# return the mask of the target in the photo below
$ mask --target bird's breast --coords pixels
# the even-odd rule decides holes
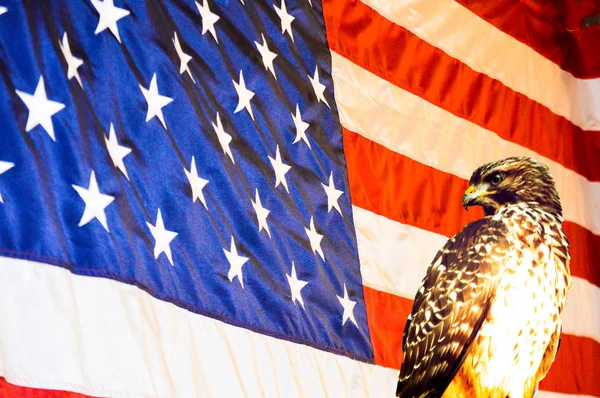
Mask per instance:
[[[570,281],[568,273],[568,260],[556,253],[562,253],[562,237],[551,233],[556,230],[560,235],[562,230],[541,225],[540,221],[524,214],[506,220],[512,247],[505,259],[501,277],[486,320],[482,326],[470,356],[472,368],[484,391],[501,391],[511,396],[525,396],[536,386],[538,381],[534,380],[552,336],[560,325],[560,319]]]

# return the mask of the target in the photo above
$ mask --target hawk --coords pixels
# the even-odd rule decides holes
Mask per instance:
[[[562,209],[558,193],[548,167],[529,157],[512,157],[482,165],[473,172],[469,187],[462,198],[465,209],[475,205],[483,206],[485,216],[465,226],[463,230],[450,239],[434,258],[415,297],[413,307],[404,328],[403,344],[404,360],[400,372],[396,395],[405,398],[438,397],[490,397],[509,398],[533,397],[540,380],[545,377],[555,357],[560,340],[562,312],[571,283],[569,243],[562,229]]]

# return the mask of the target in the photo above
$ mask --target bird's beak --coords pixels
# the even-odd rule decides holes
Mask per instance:
[[[486,183],[485,185],[474,186],[472,185],[466,190],[462,198],[462,202],[464,207],[467,212],[469,206],[477,205],[477,199],[484,196],[490,195],[496,193],[496,191],[487,191],[488,187]]]

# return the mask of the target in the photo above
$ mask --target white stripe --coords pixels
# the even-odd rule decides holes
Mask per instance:
[[[58,267],[21,260],[0,257],[0,374],[12,383],[29,387],[72,391],[96,396],[131,397],[244,396],[300,396],[311,397],[334,396],[364,397],[393,396],[397,378],[397,370],[359,363],[346,358],[297,344],[271,338],[198,315],[156,299],[134,287],[106,279],[78,276]],[[540,398],[585,397],[540,392]]]
[[[0,372],[9,382],[30,387],[73,391],[96,396],[129,397],[230,397],[245,396],[292,397],[393,396],[396,384],[397,371],[363,363],[302,345],[272,338],[201,316],[159,300],[132,286],[101,278],[76,276],[61,268],[27,261],[0,257]]]
[[[303,396],[308,397],[339,396],[360,397],[393,396],[397,378],[397,370],[359,363],[346,358],[304,346],[264,336],[192,313],[154,298],[132,286],[100,278],[76,276],[61,268],[27,261],[0,257],[0,374],[12,383],[29,387],[72,391],[95,396],[130,397],[237,396]],[[585,398],[587,397],[540,392],[539,398]]]
[[[498,29],[452,0],[360,0],[389,20],[405,28],[430,44],[441,49],[448,54],[464,63],[476,71],[498,80],[508,87],[523,94],[548,108],[553,112],[568,119],[585,130],[600,130],[600,78],[592,79],[578,79],[525,44]]]
[[[407,298],[413,299],[429,266],[438,250],[445,244],[448,238],[444,236],[410,226],[402,224],[353,205],[354,220],[357,232],[357,238],[363,283],[371,288]],[[600,343],[600,312],[597,308],[600,298],[600,288],[580,278],[573,277],[563,316],[563,331],[567,334],[591,338]]]
[[[583,279],[574,277],[572,280],[572,286],[567,298],[567,302],[563,316],[563,331],[568,334],[585,337],[588,337],[600,342],[600,309],[598,305],[600,302],[600,288],[589,282]]]
[[[429,265],[438,251],[448,241],[447,237],[394,221],[353,205],[353,212],[363,283],[373,289],[412,299],[419,287]]]
[[[555,162],[545,158],[521,146],[502,139],[492,132],[442,109],[386,81],[354,64],[338,54],[332,52],[332,70],[336,100],[342,125],[347,128],[398,153],[402,154],[424,164],[468,180],[475,169],[484,163],[510,156],[523,155],[531,156],[546,164],[550,168],[560,194],[565,219],[577,223],[596,234],[600,234],[600,212],[595,204],[600,203],[600,183],[593,182]]]

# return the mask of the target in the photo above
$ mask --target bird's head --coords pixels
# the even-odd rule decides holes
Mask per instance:
[[[558,193],[548,167],[529,157],[510,157],[505,159],[485,164],[476,169],[471,176],[470,185],[462,199],[465,210],[470,206],[478,205],[483,207],[485,215],[495,214],[501,207],[512,204],[525,203],[532,203],[555,215],[562,216],[562,210]]]

